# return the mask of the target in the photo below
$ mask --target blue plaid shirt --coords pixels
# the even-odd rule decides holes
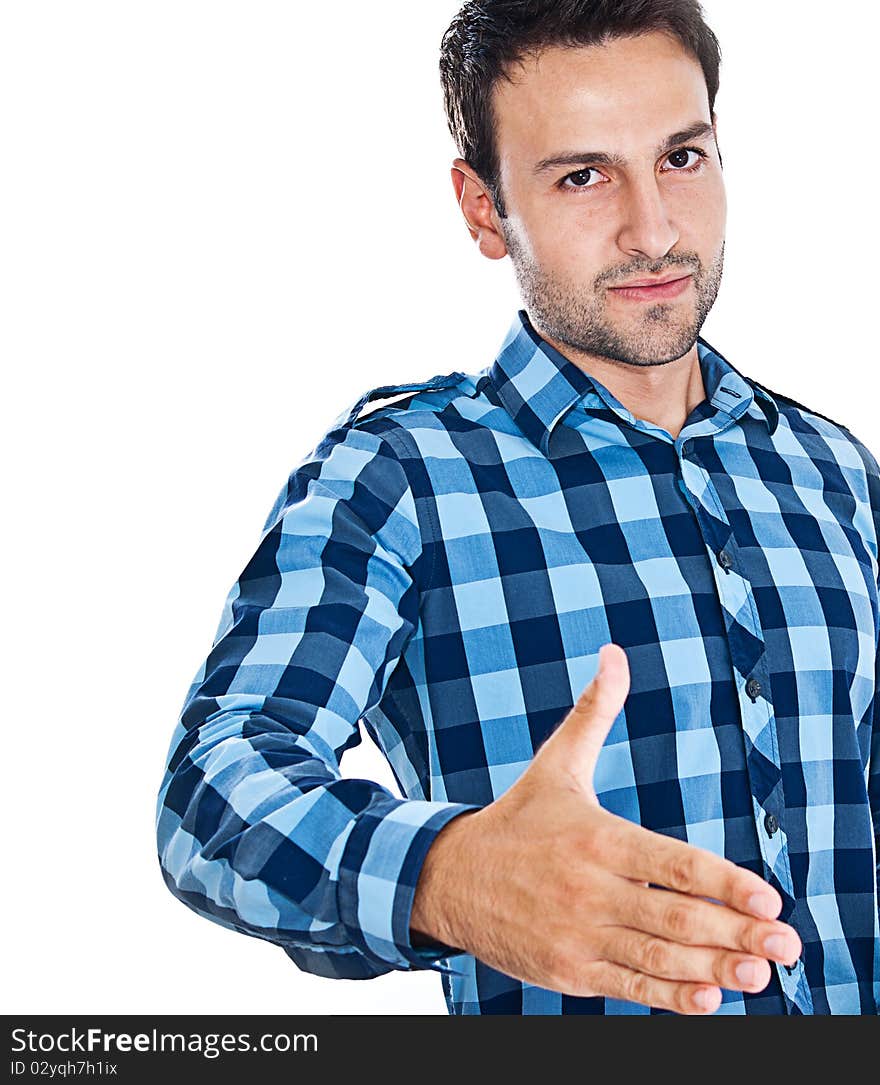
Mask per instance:
[[[678,437],[634,416],[605,388],[541,339],[520,311],[493,365],[472,374],[457,371],[422,382],[374,388],[346,410],[290,475],[270,512],[255,552],[228,595],[213,646],[192,682],[174,735],[157,805],[159,857],[168,888],[192,909],[223,925],[278,944],[301,969],[326,977],[367,978],[396,969],[436,969],[451,1014],[644,1014],[661,1012],[614,999],[572,997],[512,979],[452,945],[412,946],[408,926],[415,886],[425,853],[448,820],[496,800],[517,778],[596,672],[599,647],[612,639],[626,650],[631,670],[630,694],[600,753],[594,783],[601,805],[626,819],[717,853],[759,874],[777,889],[805,948],[794,968],[778,965],[763,993],[723,992],[720,1014],[875,1014],[880,1000],[876,830],[880,822],[880,709],[878,703],[878,538],[880,470],[874,456],[848,429],[742,375],[701,337],[697,344],[707,398],[692,411]],[[372,781],[341,777],[340,756],[360,742],[359,720],[385,754],[405,799]],[[399,399],[364,412],[369,399]]]

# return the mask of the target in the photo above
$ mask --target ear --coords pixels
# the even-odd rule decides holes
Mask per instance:
[[[456,197],[472,239],[476,241],[480,253],[488,259],[502,259],[508,252],[499,226],[499,219],[491,195],[479,177],[463,158],[456,158],[451,168],[451,176]]]

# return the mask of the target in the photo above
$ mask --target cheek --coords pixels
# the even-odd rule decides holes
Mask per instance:
[[[585,284],[595,278],[596,274],[613,261],[612,253],[613,245],[606,232],[601,237],[597,234],[584,231],[570,231],[550,256],[554,265],[564,277],[581,285]]]
[[[679,225],[682,232],[698,241],[715,242],[724,237],[726,225],[727,209],[726,193],[723,184],[719,182],[708,186],[698,194],[689,194],[680,201],[677,212]]]
[[[589,208],[575,196],[555,207],[552,214],[546,211],[536,217],[530,234],[536,259],[545,267],[552,267],[580,280],[607,263],[609,250],[613,248],[614,230],[613,218],[609,218],[608,209]]]

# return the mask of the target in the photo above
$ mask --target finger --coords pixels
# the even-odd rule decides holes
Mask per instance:
[[[610,961],[595,961],[585,966],[583,970],[584,983],[591,994],[620,999],[681,1014],[694,1015],[703,1015],[714,1013],[721,1004],[721,992],[717,986],[666,980],[633,970]]]
[[[560,754],[587,785],[592,785],[593,772],[601,749],[615,720],[619,715],[628,694],[630,683],[628,663],[625,651],[617,644],[610,642],[602,646],[599,653],[599,669],[591,682],[584,688],[560,726],[544,745]]]
[[[620,927],[602,927],[595,930],[592,942],[601,957],[633,970],[666,979],[716,985],[725,989],[756,992],[763,990],[771,980],[770,967],[766,959],[699,946],[685,946],[636,930]]]
[[[647,829],[611,814],[613,820],[604,831],[607,869],[633,880],[645,881],[693,896],[716,899],[743,913],[766,919],[776,919],[782,909],[782,901],[778,892],[759,876],[712,852]]]
[[[799,936],[793,928],[779,921],[757,920],[724,906],[672,891],[641,887],[622,879],[614,896],[613,910],[617,924],[657,936],[676,943],[734,950],[791,965],[799,956],[802,948]]]

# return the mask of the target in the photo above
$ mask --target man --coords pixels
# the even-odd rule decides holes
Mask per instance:
[[[698,335],[721,285],[726,209],[714,109],[720,55],[695,0],[523,3],[482,0],[466,4],[444,37],[441,66],[449,124],[460,149],[451,174],[467,228],[486,258],[511,257],[525,304],[490,367],[367,392],[293,472],[267,520],[259,547],[230,593],[212,650],[190,687],[157,805],[160,860],[170,890],[207,918],[280,945],[300,968],[325,976],[365,978],[395,969],[440,970],[450,1013],[876,1014],[880,1000],[880,937],[873,828],[878,824],[878,540],[880,468],[869,450],[843,426],[745,376]],[[405,798],[338,772],[341,755],[360,741],[359,719],[387,756]],[[367,414],[368,401],[406,395]]]

